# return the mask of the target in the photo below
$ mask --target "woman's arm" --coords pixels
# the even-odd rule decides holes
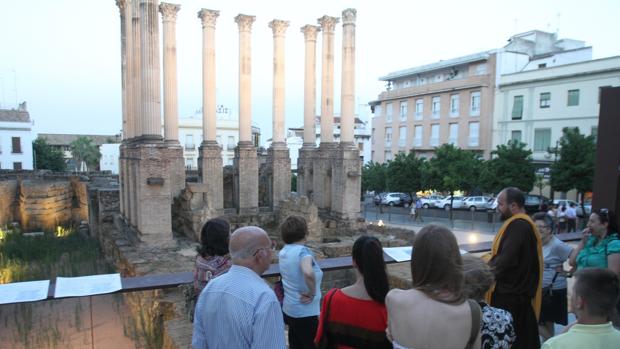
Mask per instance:
[[[308,291],[305,293],[301,293],[300,301],[307,304],[311,302],[315,296],[316,284],[315,274],[312,266],[313,260],[312,256],[304,256],[301,260],[301,268],[302,272]]]
[[[573,250],[569,256],[569,264],[574,270],[577,266],[577,264],[576,259],[578,255],[584,247],[586,242],[590,235],[590,231],[588,227],[582,231],[582,238],[577,247]]]
[[[608,265],[608,269],[612,270],[620,279],[620,253],[613,253],[607,256]]]

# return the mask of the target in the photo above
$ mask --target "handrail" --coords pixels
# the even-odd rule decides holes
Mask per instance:
[[[175,273],[170,273],[121,278],[122,289],[111,293],[120,293],[162,289],[178,287],[180,285],[193,283],[193,272],[177,272]],[[317,261],[320,268],[325,272],[352,268],[352,256],[344,256],[342,257],[328,258]],[[460,244],[459,248],[470,253],[478,253],[490,251],[492,243],[491,241],[471,244]],[[579,231],[574,233],[566,233],[555,235],[556,237],[565,242],[578,241],[583,237]],[[279,276],[279,264],[271,264],[269,268],[262,274],[262,278]],[[47,300],[56,299],[63,299],[54,297],[55,283],[50,283]],[[384,253],[384,259],[387,265],[397,263],[394,259]]]

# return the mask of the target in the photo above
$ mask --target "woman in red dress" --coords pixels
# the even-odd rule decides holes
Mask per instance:
[[[377,238],[370,236],[362,236],[354,242],[352,253],[353,266],[356,272],[356,281],[353,285],[340,289],[331,289],[324,298],[321,311],[318,329],[315,341],[320,348],[392,348],[391,343],[387,340],[385,330],[387,326],[387,313],[385,305],[385,297],[389,289],[388,281],[381,243]]]

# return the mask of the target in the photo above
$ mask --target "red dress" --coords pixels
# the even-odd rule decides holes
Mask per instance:
[[[372,300],[365,300],[354,298],[345,294],[339,289],[332,289],[326,295],[323,300],[315,343],[319,342],[324,333],[329,339],[330,346],[343,349],[354,348],[392,348],[391,343],[387,340],[385,332],[387,325],[387,311],[385,305]]]

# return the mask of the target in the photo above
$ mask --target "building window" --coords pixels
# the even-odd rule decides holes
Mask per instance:
[[[438,96],[432,98],[432,116],[434,119],[438,119],[440,116],[440,97]]]
[[[471,93],[470,110],[470,115],[473,116],[478,116],[480,115],[481,105],[481,93],[478,91]]]
[[[236,146],[235,137],[233,136],[228,136],[228,139],[227,150],[234,150],[235,146]]]
[[[371,143],[374,144],[375,142],[375,128],[372,129],[371,138]]]
[[[390,147],[391,146],[392,136],[392,129],[393,128],[389,127],[385,129],[385,145],[386,147]]]
[[[540,108],[549,108],[550,106],[551,93],[547,92],[545,92],[540,94]]]
[[[216,135],[216,141],[221,147],[222,145],[222,137],[218,135],[217,137]]]
[[[385,157],[384,155],[385,161],[391,161],[392,159],[392,155],[391,151],[385,151]]]
[[[598,137],[598,127],[596,126],[592,126],[591,129],[591,136],[595,137],[594,138],[595,143],[596,142]]]
[[[195,148],[194,140],[193,139],[193,135],[189,134],[190,135],[186,135],[185,140],[185,149],[188,150],[194,150]]]
[[[12,137],[12,153],[22,153],[21,146],[21,141],[20,137]]]
[[[514,120],[518,120],[522,119],[523,111],[523,95],[514,96],[514,98],[512,112],[512,119]]]
[[[418,120],[422,120],[423,118],[423,99],[420,99],[416,100],[416,106],[415,119]]]
[[[193,158],[189,158],[189,157],[185,159],[185,163],[186,169],[191,170],[193,166]]]
[[[520,130],[513,130],[511,133],[511,140],[521,142],[522,140],[522,131]]]
[[[392,103],[388,103],[387,105],[386,103],[386,121],[391,122],[392,120],[393,111],[393,107]]]
[[[430,146],[438,146],[439,144],[439,129],[440,125],[438,124],[432,124],[431,127],[431,131]]]
[[[598,92],[598,104],[600,104],[601,98],[601,94],[603,89],[613,87],[609,85],[605,86],[603,86],[599,87]]]
[[[402,101],[404,102],[400,102],[400,119],[401,121],[405,121],[407,118],[407,101]]]
[[[579,104],[579,94],[580,90],[578,89],[574,90],[568,90],[567,106],[578,106]]]
[[[377,116],[381,116],[381,114],[382,110],[381,105],[376,105],[374,108],[374,115]]]
[[[551,129],[535,129],[534,134],[534,151],[546,151],[549,149],[551,142]]]
[[[416,125],[414,129],[414,146],[419,147],[423,146],[422,145],[422,142],[423,126],[419,125]]]
[[[374,149],[372,152],[371,150],[371,161],[376,162],[375,153]]]
[[[399,127],[399,147],[405,147],[406,145],[406,136],[407,132],[406,131],[406,127]]]
[[[458,117],[459,115],[459,95],[457,94],[453,95],[451,95],[450,104],[450,116],[453,117]]]
[[[482,75],[487,74],[487,64],[485,63],[483,63],[476,66],[476,70],[475,74],[478,75]]]
[[[13,169],[16,170],[22,170],[22,162],[13,162]]]
[[[458,143],[458,123],[451,123],[449,126],[449,138],[448,143],[455,145],[459,144]]]
[[[475,147],[479,146],[479,122],[473,122],[469,123],[469,132],[468,145],[471,147]]]
[[[541,68],[546,68],[547,64],[545,63],[540,63],[542,64],[538,64],[538,68],[540,69]]]

